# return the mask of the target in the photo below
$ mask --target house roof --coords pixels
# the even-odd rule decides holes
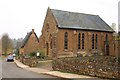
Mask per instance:
[[[32,31],[28,33],[27,34],[23,41],[22,40],[22,44],[21,48],[23,48],[26,44],[32,34]],[[39,40],[35,32],[34,33],[36,37],[38,42],[39,42]]]
[[[93,30],[106,31],[113,32],[113,29],[105,22],[97,15],[86,14],[80,13],[71,12],[59,10],[51,9],[52,12],[58,24],[59,29],[60,28],[64,28],[77,29],[82,29]]]

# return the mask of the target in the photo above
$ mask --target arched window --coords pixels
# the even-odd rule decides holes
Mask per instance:
[[[49,28],[49,24],[47,22],[46,26],[46,30],[48,33],[50,29]]]
[[[108,46],[109,45],[108,41],[109,43],[108,34],[106,34],[105,39],[105,44]]]
[[[82,49],[84,49],[84,33],[82,33]]]
[[[106,33],[105,41],[108,41],[108,35]]]
[[[98,35],[96,33],[96,49],[98,49]]]
[[[52,35],[50,33],[49,37],[50,43],[50,47],[52,50]]]
[[[81,34],[79,32],[78,37],[78,49],[82,48],[80,46],[81,38]]]
[[[94,34],[92,34],[92,49],[94,49]]]
[[[52,40],[51,38],[50,45],[51,50],[52,48]]]
[[[68,33],[66,31],[64,34],[64,49],[68,49]]]
[[[53,43],[51,44],[53,44],[53,48],[56,48],[56,37],[54,35],[53,39]]]

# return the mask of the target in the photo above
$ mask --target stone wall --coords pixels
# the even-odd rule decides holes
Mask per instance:
[[[95,76],[105,78],[120,78],[120,62],[118,62],[118,61],[115,57],[105,56],[107,57],[103,56],[96,56],[94,57],[84,57],[68,58],[62,58],[53,60],[53,65],[52,63],[53,69],[53,70],[57,70],[60,71],[73,73],[85,75]]]
[[[36,67],[38,63],[37,58],[33,57],[29,58],[20,57],[20,60],[22,63],[31,67]]]

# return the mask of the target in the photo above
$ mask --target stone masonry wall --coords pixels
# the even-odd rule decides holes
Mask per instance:
[[[24,64],[29,66],[32,67],[36,67],[38,62],[37,59],[38,58],[33,57],[29,58],[21,57],[20,61]]]
[[[120,69],[120,64],[116,58],[115,57],[105,56],[107,57],[103,56],[96,56],[94,57],[81,57],[77,58],[79,57],[75,58],[65,58],[55,59],[53,62],[52,67],[53,65],[53,70],[57,70],[60,71],[73,73],[85,75],[95,76],[103,78],[120,78],[120,71],[119,73]]]

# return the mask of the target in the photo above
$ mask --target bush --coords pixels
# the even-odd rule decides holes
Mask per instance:
[[[36,52],[30,52],[32,53],[27,53],[22,56],[25,58],[37,57],[36,56]]]
[[[45,54],[44,51],[39,51],[40,54],[40,58],[43,59],[45,58]]]
[[[31,57],[36,57],[36,52],[32,52],[28,55]]]

